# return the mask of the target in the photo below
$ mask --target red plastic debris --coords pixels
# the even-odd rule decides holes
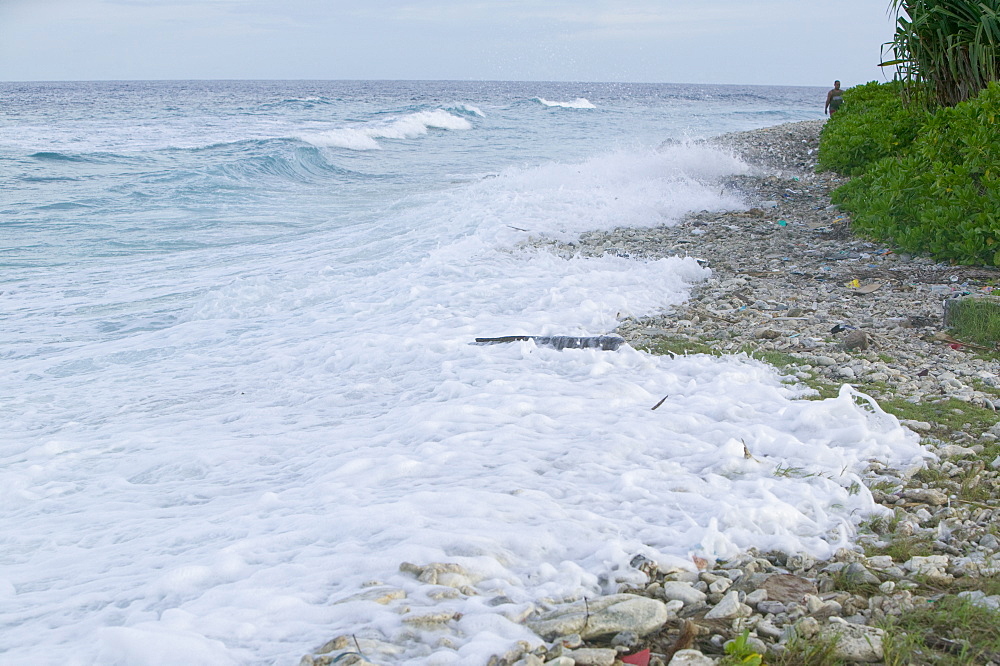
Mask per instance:
[[[619,658],[621,662],[638,666],[648,666],[651,654],[649,649],[646,649],[631,655],[621,656]]]
[[[952,349],[956,350],[960,350],[963,346],[962,344],[956,343],[952,343],[949,345]]]

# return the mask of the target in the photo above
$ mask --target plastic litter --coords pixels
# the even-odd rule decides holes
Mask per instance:
[[[883,287],[885,283],[881,282],[872,282],[868,284],[860,287],[855,290],[854,293],[859,295],[870,294],[874,292]]]
[[[648,666],[651,656],[651,652],[648,648],[631,655],[623,655],[618,658],[623,664],[629,664],[637,666]]]

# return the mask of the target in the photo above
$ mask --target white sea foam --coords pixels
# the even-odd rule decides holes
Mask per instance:
[[[829,401],[800,400],[807,389],[784,382],[770,367],[747,357],[656,357],[632,349],[555,351],[529,341],[498,345],[472,345],[474,337],[519,334],[594,335],[611,332],[621,317],[670,310],[711,274],[690,257],[643,261],[614,256],[563,259],[521,243],[542,235],[570,239],[584,230],[673,223],[685,211],[743,206],[717,183],[747,166],[703,146],[676,145],[661,151],[620,152],[571,163],[497,169],[498,176],[456,186],[435,173],[419,194],[383,202],[376,216],[358,202],[356,224],[326,224],[336,189],[323,184],[298,197],[280,192],[285,217],[303,216],[313,225],[263,243],[239,243],[244,228],[211,229],[228,241],[205,251],[122,254],[31,269],[3,290],[8,320],[0,331],[6,379],[0,386],[6,417],[0,436],[0,646],[4,664],[265,664],[290,662],[339,633],[396,642],[399,654],[369,653],[375,663],[479,664],[521,639],[539,641],[509,618],[539,599],[592,595],[639,576],[628,564],[635,554],[690,567],[691,556],[724,557],[748,546],[800,549],[822,556],[848,541],[856,523],[880,508],[858,483],[860,470],[871,458],[906,466],[925,456],[917,437],[849,388]],[[473,573],[475,594],[433,602],[431,588],[398,570],[401,562],[457,562]],[[438,631],[422,633],[403,620],[431,609],[461,614]],[[385,606],[358,597],[376,580],[408,595]],[[197,203],[216,215],[234,201],[231,191]],[[150,190],[169,180],[158,171],[140,183]],[[193,172],[203,155],[173,156]],[[348,155],[358,159],[393,157],[388,151]],[[173,191],[155,188],[157,207]],[[179,217],[195,215],[193,206],[170,211]],[[498,595],[514,603],[491,606]]]
[[[301,139],[316,146],[344,148],[351,150],[377,150],[382,148],[377,139],[386,139],[395,140],[416,138],[427,134],[430,129],[453,130],[469,130],[473,125],[465,118],[454,115],[443,109],[417,112],[387,122],[381,121],[369,121],[356,126],[346,127],[323,132],[303,135]]]
[[[596,109],[595,105],[585,98],[580,97],[568,102],[552,101],[539,97],[534,98],[544,106],[577,109]]]

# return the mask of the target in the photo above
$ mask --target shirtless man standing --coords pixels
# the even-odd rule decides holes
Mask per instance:
[[[841,88],[841,82],[838,80],[834,82],[834,88],[829,91],[827,97],[823,113],[831,115],[837,111],[843,102],[843,91]]]

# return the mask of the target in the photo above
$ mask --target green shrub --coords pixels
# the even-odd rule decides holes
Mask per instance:
[[[854,229],[866,235],[893,242],[908,253],[928,253],[937,258],[965,264],[1000,265],[1000,123],[1000,85],[993,83],[977,97],[950,108],[941,108],[929,117],[910,146],[899,155],[881,158],[862,174],[834,192],[833,201],[852,213]]]
[[[848,175],[859,175],[872,164],[882,158],[901,155],[911,145],[927,116],[926,112],[915,106],[911,107],[904,104],[902,87],[900,83],[882,84],[873,82],[845,90],[843,106],[831,117],[822,130],[818,159],[820,170],[831,170]]]

